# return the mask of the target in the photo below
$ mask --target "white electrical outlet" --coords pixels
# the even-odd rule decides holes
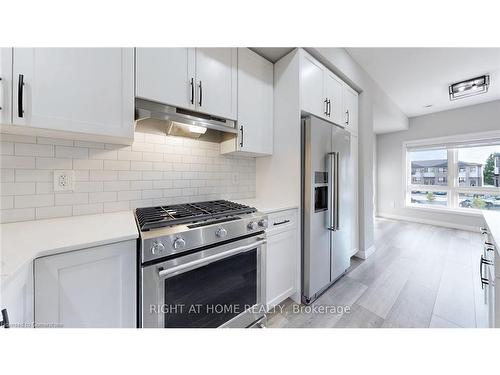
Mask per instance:
[[[54,191],[70,191],[74,190],[74,171],[72,170],[55,170],[54,173]]]
[[[238,184],[239,176],[238,172],[234,172],[233,174],[232,172],[231,180],[232,178],[232,183],[233,185],[237,185]]]

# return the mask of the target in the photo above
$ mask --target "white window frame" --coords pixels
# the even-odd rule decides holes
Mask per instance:
[[[500,131],[490,131],[492,132],[470,133],[456,136],[422,139],[403,142],[402,146],[403,150],[403,192],[404,206],[408,208],[447,212],[465,215],[480,216],[482,210],[473,208],[463,208],[459,207],[458,202],[460,193],[473,193],[480,194],[491,193],[500,194],[500,188],[494,187],[458,187],[458,148],[447,148],[447,185],[418,185],[412,184],[411,173],[411,163],[408,156],[408,148],[443,147],[452,147],[451,144],[463,144],[493,140],[492,144],[496,144],[500,139]],[[441,192],[447,192],[447,203],[446,207],[411,203],[411,192],[416,190],[420,191]]]

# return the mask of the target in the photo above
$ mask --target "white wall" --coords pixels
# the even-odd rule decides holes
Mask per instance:
[[[455,214],[444,213],[404,207],[403,178],[403,160],[402,145],[404,141],[482,132],[483,131],[500,130],[500,100],[492,102],[411,118],[408,130],[377,136],[378,163],[377,194],[378,215],[390,217],[403,217],[408,219],[439,223],[459,228],[476,228],[483,224],[482,218],[478,217]]]
[[[360,251],[368,251],[374,244],[374,204],[376,196],[375,179],[376,154],[375,149],[376,137],[375,132],[408,128],[408,119],[378,85],[343,48],[314,48],[307,50],[343,79],[360,92],[359,101],[359,199]]]

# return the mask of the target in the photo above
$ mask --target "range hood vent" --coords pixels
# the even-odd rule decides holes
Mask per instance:
[[[164,128],[167,135],[180,136],[204,140],[220,142],[229,138],[233,138],[237,136],[236,121],[224,119],[159,103],[147,100],[135,98],[135,118],[137,123],[150,121],[164,124]]]

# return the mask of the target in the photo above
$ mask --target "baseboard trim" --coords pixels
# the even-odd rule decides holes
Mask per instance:
[[[376,250],[376,249],[375,245],[373,245],[368,248],[364,250],[359,250],[354,256],[359,258],[362,259],[366,259],[373,254]]]
[[[376,216],[382,218],[398,220],[417,223],[433,225],[437,226],[474,232],[479,232],[479,228],[472,226],[462,225],[443,221],[423,219],[405,216],[378,212]]]

